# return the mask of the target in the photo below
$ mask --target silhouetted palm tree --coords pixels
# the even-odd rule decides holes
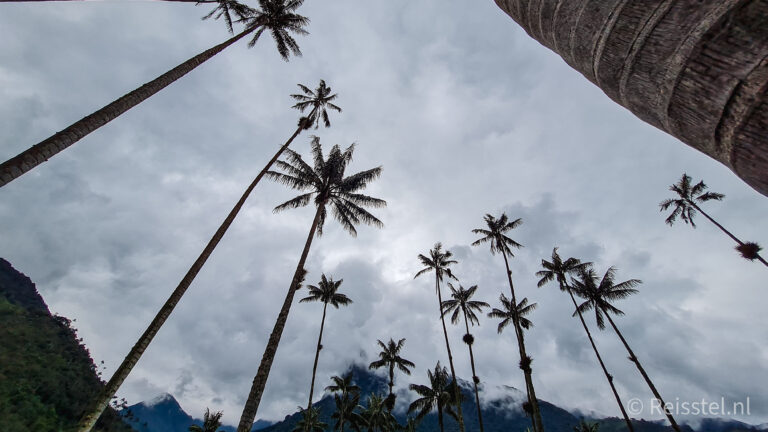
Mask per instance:
[[[292,432],[324,432],[327,424],[320,421],[319,416],[319,409],[312,407],[302,411],[302,418],[297,423]],[[299,407],[300,411],[303,408]]]
[[[306,192],[276,207],[275,212],[306,206],[314,200],[316,211],[304,248],[285,299],[270,337],[252,386],[238,426],[238,432],[250,432],[270,370],[310,248],[315,232],[320,237],[326,218],[328,205],[332,208],[334,216],[351,235],[356,236],[355,224],[364,223],[382,228],[383,223],[363,207],[382,207],[386,205],[386,201],[358,193],[372,181],[379,177],[382,170],[380,166],[345,177],[347,166],[352,159],[354,144],[342,151],[337,144],[333,146],[327,158],[324,158],[318,137],[312,139],[312,152],[314,168],[305,162],[299,154],[289,149],[286,150],[287,162],[278,161],[277,165],[283,172],[268,171],[269,177],[290,187]]]
[[[360,415],[368,432],[392,432],[396,430],[399,425],[389,409],[387,409],[385,399],[378,395],[373,394],[368,397],[367,406],[361,407]]]
[[[615,275],[615,268],[611,266],[600,280],[593,268],[581,269],[578,273],[578,278],[572,278],[572,287],[575,293],[586,300],[577,307],[577,311],[582,313],[594,309],[597,325],[602,331],[605,327],[604,318],[607,318],[612,327],[622,342],[629,354],[629,360],[635,364],[651,390],[655,398],[660,402],[671,425],[676,431],[680,432],[680,429],[664,401],[638,359],[617,327],[612,319],[610,314],[621,315],[625,314],[611,303],[625,298],[638,292],[633,288],[642,283],[639,279],[632,279],[619,283],[614,283]]]
[[[188,428],[189,432],[219,432],[219,427],[221,427],[221,419],[224,413],[220,411],[213,413],[211,413],[207,407],[203,419],[203,426],[193,425]]]
[[[417,410],[416,420],[419,421],[434,410],[437,409],[438,413],[438,420],[441,432],[444,432],[443,412],[444,412],[458,419],[457,415],[452,408],[453,405],[460,405],[460,400],[455,399],[455,393],[452,391],[455,387],[449,379],[447,371],[445,367],[440,367],[439,360],[435,367],[434,372],[427,370],[429,382],[428,386],[423,385],[411,384],[408,389],[415,392],[421,397],[413,401],[408,408],[408,414]]]
[[[379,354],[379,359],[369,364],[369,369],[373,370],[383,367],[388,367],[389,371],[389,395],[385,403],[390,411],[394,408],[395,402],[395,395],[393,394],[394,376],[394,369],[397,368],[407,375],[411,374],[409,368],[413,368],[416,364],[406,359],[400,357],[400,352],[404,345],[406,339],[402,338],[396,344],[392,338],[386,344],[379,340],[377,341],[382,350]]]
[[[344,279],[336,281],[322,274],[318,286],[308,285],[309,295],[299,301],[302,302],[316,302],[318,301],[323,303],[323,313],[321,321],[321,325],[316,350],[316,354],[314,360],[311,384],[309,395],[308,409],[312,408],[312,400],[316,373],[320,350],[322,349],[322,338],[328,303],[338,309],[340,305],[346,306],[353,302],[344,294],[338,293],[338,289]]]
[[[517,304],[516,296],[509,266],[508,255],[514,257],[510,247],[518,248],[523,247],[505,234],[523,223],[520,218],[509,222],[507,215],[503,213],[498,219],[487,213],[484,218],[487,228],[473,229],[472,232],[484,236],[472,243],[473,246],[490,243],[490,250],[492,254],[501,253],[504,259],[505,267],[512,298],[512,304]],[[532,358],[527,355],[521,328],[513,316],[513,321],[517,338],[520,357],[520,366],[524,373],[534,432],[544,432],[538,401],[536,397],[532,379]]]
[[[449,281],[448,285],[451,291],[453,300],[442,301],[443,315],[453,312],[451,318],[451,322],[456,325],[459,321],[459,313],[463,313],[466,331],[463,340],[468,346],[473,376],[473,380],[480,432],[484,431],[478,388],[480,380],[476,373],[474,357],[472,347],[474,341],[474,337],[469,331],[469,323],[475,324],[479,325],[479,320],[474,311],[482,313],[482,307],[490,307],[489,303],[478,301],[470,300],[476,291],[478,286],[475,285],[466,290],[460,285],[457,291]]]
[[[452,382],[454,387],[454,399],[460,400],[460,391],[458,387],[453,361],[444,318],[442,312],[442,298],[441,294],[440,283],[445,275],[452,279],[456,279],[449,268],[450,265],[457,263],[457,261],[451,259],[452,254],[449,250],[442,251],[442,245],[439,241],[429,252],[429,257],[419,253],[418,258],[425,267],[416,274],[414,278],[431,271],[435,272],[435,281],[436,293],[438,297],[438,304],[440,315],[448,356],[449,363],[451,371]],[[460,404],[457,407],[459,424],[461,432],[465,431],[464,426],[462,408]]]
[[[293,106],[301,111],[312,105],[312,110],[308,116],[300,119],[299,126],[291,137],[278,151],[250,184],[209,241],[201,253],[189,269],[140,338],[132,348],[105,386],[94,407],[81,422],[81,432],[90,430],[107,405],[129,374],[155,336],[171,314],[231,225],[249,196],[265,174],[301,131],[309,126],[320,113],[325,113],[325,108],[329,100],[333,99],[337,95],[330,95],[330,88],[321,80],[312,98],[304,101],[302,106]]]
[[[533,327],[533,323],[525,317],[528,315],[537,307],[537,303],[528,304],[528,298],[523,298],[517,306],[513,307],[513,303],[502,293],[499,298],[503,309],[492,308],[494,309],[487,315],[492,318],[498,318],[503,320],[498,325],[497,331],[500,335],[505,327],[515,320],[518,320],[520,325],[523,329],[527,330]]]
[[[617,390],[613,382],[613,376],[608,372],[584,319],[583,315],[579,309],[570,286],[567,281],[567,276],[577,274],[579,271],[588,269],[592,263],[583,263],[579,260],[575,258],[569,258],[563,261],[559,255],[555,247],[552,253],[551,262],[542,259],[542,266],[543,270],[537,272],[536,275],[541,278],[538,283],[539,288],[556,279],[557,280],[561,291],[568,293],[599,363],[609,384],[622,413],[629,431],[634,432],[633,426],[624,407]]]
[[[331,418],[336,420],[333,430],[343,432],[345,422],[350,424],[353,428],[358,431],[362,420],[355,411],[360,400],[359,387],[351,383],[352,376],[351,372],[342,377],[334,376],[330,379],[335,383],[324,389],[334,393],[334,400],[336,407],[336,411],[332,414]]]
[[[679,198],[663,200],[660,204],[660,211],[665,211],[674,205],[674,209],[665,222],[672,227],[678,216],[687,224],[695,228],[694,218],[697,211],[699,212],[737,243],[736,249],[741,255],[744,258],[751,261],[758,260],[768,267],[768,262],[758,254],[762,248],[755,242],[743,242],[730,232],[701,209],[697,203],[701,203],[712,200],[721,201],[726,195],[714,192],[706,192],[707,186],[701,181],[695,185],[692,185],[691,177],[684,173],[681,179],[675,184],[670,186],[669,189],[677,194]]]
[[[260,9],[237,9],[248,15],[239,19],[245,23],[245,29],[226,41],[193,57],[155,79],[147,83],[49,137],[12,158],[0,164],[0,187],[8,183],[62,151],[89,134],[160,91],[245,36],[253,34],[249,47],[253,47],[265,30],[270,31],[276,44],[278,52],[287,62],[290,52],[299,57],[302,53],[291,33],[308,34],[304,27],[310,22],[307,18],[293,12],[303,4],[304,0],[258,0]]]
[[[579,425],[573,427],[573,432],[599,432],[599,423],[595,422],[596,423],[589,423],[582,419],[581,418]]]

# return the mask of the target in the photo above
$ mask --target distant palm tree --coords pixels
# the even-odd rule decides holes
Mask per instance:
[[[440,367],[439,360],[435,367],[434,372],[427,370],[429,386],[413,384],[409,386],[410,390],[415,392],[421,397],[413,401],[408,408],[408,414],[417,410],[416,420],[419,421],[434,410],[437,409],[438,413],[438,420],[441,432],[444,432],[443,412],[444,412],[457,419],[459,418],[452,408],[453,405],[460,405],[460,400],[455,399],[455,393],[451,390],[455,387],[449,379],[447,371],[445,367]]]
[[[213,413],[211,413],[207,407],[203,419],[203,426],[193,425],[188,428],[189,432],[219,432],[219,428],[222,424],[221,419],[224,413],[220,411]]]
[[[399,425],[389,409],[386,406],[385,398],[378,395],[373,394],[368,397],[368,404],[361,409],[360,415],[368,432],[392,432],[396,430]]]
[[[351,372],[342,377],[334,376],[330,379],[335,383],[324,389],[334,393],[334,401],[336,406],[336,410],[331,417],[336,420],[333,430],[343,432],[345,423],[350,423],[354,430],[358,430],[361,423],[361,418],[355,411],[359,403],[360,398],[359,387],[351,383],[352,376]]]
[[[474,311],[482,313],[482,307],[490,307],[489,303],[471,300],[477,289],[477,284],[466,290],[460,285],[458,291],[449,281],[448,285],[452,293],[452,300],[442,301],[443,315],[453,312],[451,319],[452,324],[457,324],[459,320],[459,312],[463,314],[465,325],[466,333],[463,338],[468,347],[470,357],[473,376],[473,380],[480,432],[484,432],[484,428],[482,419],[481,406],[479,398],[478,385],[480,380],[476,373],[474,357],[472,347],[474,341],[474,337],[469,331],[469,323],[475,324],[479,325],[479,320]]]
[[[389,395],[385,403],[390,411],[394,408],[395,402],[395,395],[393,394],[394,376],[394,371],[395,367],[407,375],[411,374],[409,368],[413,368],[416,364],[400,356],[400,352],[404,345],[406,339],[404,338],[395,343],[391,338],[387,344],[378,339],[377,341],[382,350],[379,354],[379,359],[369,364],[369,369],[373,370],[383,367],[388,367],[389,371]]]
[[[511,300],[513,305],[517,304],[515,292],[512,280],[512,274],[509,266],[508,255],[514,257],[511,247],[521,248],[521,245],[505,234],[523,223],[520,218],[510,222],[507,215],[503,213],[498,219],[487,213],[484,218],[487,228],[473,229],[472,232],[484,236],[472,243],[473,247],[489,242],[491,254],[502,253],[506,269],[506,273],[511,293]],[[520,366],[524,373],[529,405],[531,410],[534,432],[544,432],[538,401],[536,397],[532,379],[532,358],[527,355],[521,327],[514,316],[513,321],[517,338],[520,357]]]
[[[666,223],[672,226],[679,216],[686,224],[689,224],[694,228],[696,228],[694,220],[697,210],[699,212],[737,243],[736,249],[741,255],[744,258],[751,261],[758,260],[768,267],[768,261],[758,254],[762,248],[756,242],[743,242],[730,232],[701,209],[697,203],[701,203],[712,200],[721,201],[726,195],[714,192],[706,192],[707,186],[701,181],[693,186],[691,177],[684,173],[681,179],[675,184],[670,186],[669,189],[677,194],[679,198],[663,200],[660,204],[660,211],[665,211],[674,206],[672,213],[666,218]]]
[[[308,285],[309,295],[299,301],[302,302],[316,302],[318,301],[323,303],[323,312],[314,361],[310,390],[309,394],[308,411],[312,406],[312,400],[316,373],[320,350],[322,349],[322,338],[328,303],[338,309],[340,305],[345,306],[350,304],[353,301],[344,294],[338,293],[338,289],[343,281],[343,279],[334,282],[333,278],[327,278],[325,274],[322,274],[318,286]]]
[[[523,329],[528,330],[533,327],[533,323],[525,317],[528,315],[537,307],[537,303],[528,304],[528,298],[523,298],[514,308],[511,300],[510,300],[502,293],[499,298],[503,309],[494,308],[488,315],[489,317],[503,319],[498,325],[497,331],[500,335],[505,327],[515,320],[518,320],[520,325]]]
[[[319,409],[312,407],[303,411],[301,407],[299,408],[302,412],[302,418],[297,423],[292,432],[324,432],[327,424],[320,421],[319,416]]]
[[[667,417],[675,431],[680,432],[680,429],[675,420],[658,391],[624,337],[612,319],[610,314],[623,315],[623,311],[613,306],[612,302],[626,298],[638,292],[634,287],[642,283],[639,279],[632,279],[619,283],[614,283],[616,270],[611,266],[600,280],[593,268],[581,269],[578,273],[578,278],[572,278],[572,288],[575,293],[586,300],[577,307],[577,312],[584,312],[594,309],[598,328],[602,330],[605,328],[604,318],[606,317],[629,354],[629,360],[633,362],[645,380],[655,397],[663,408]]]
[[[581,418],[579,425],[573,427],[573,432],[599,432],[599,423],[595,422],[596,423],[589,423],[582,419]]]
[[[449,342],[445,322],[442,311],[442,298],[441,294],[440,283],[443,279],[444,275],[456,280],[449,268],[450,265],[458,263],[451,259],[452,254],[449,250],[442,251],[442,245],[439,241],[429,252],[429,257],[419,253],[418,258],[425,267],[414,276],[414,279],[430,271],[434,271],[435,275],[435,284],[441,321],[447,350],[449,363],[451,371],[452,382],[455,400],[459,400],[461,396],[457,381]],[[461,432],[465,431],[461,404],[457,405],[459,427]]]
[[[343,151],[337,145],[333,146],[327,158],[324,158],[318,137],[312,139],[312,152],[314,168],[305,162],[300,155],[292,150],[287,149],[287,162],[278,161],[277,165],[284,173],[272,171],[268,172],[269,177],[292,188],[308,192],[298,196],[276,207],[273,211],[278,212],[286,209],[306,206],[314,200],[316,211],[304,248],[285,299],[270,337],[252,386],[238,426],[238,432],[250,432],[270,370],[310,248],[313,239],[316,233],[320,237],[327,214],[327,206],[331,207],[335,217],[351,235],[356,236],[355,224],[361,222],[381,228],[384,224],[363,207],[385,207],[386,201],[358,193],[379,176],[382,170],[380,166],[345,177],[347,166],[352,159],[354,144]]]
[[[310,22],[306,17],[294,13],[305,0],[258,0],[260,9],[242,8],[238,6],[235,12],[246,14],[238,20],[245,22],[245,29],[226,41],[191,58],[155,79],[134,90],[31,147],[14,157],[0,164],[0,188],[16,178],[39,165],[84,137],[160,91],[245,36],[253,34],[249,47],[253,47],[265,30],[270,30],[279,53],[287,62],[290,53],[300,57],[301,51],[291,33],[308,34],[304,27]],[[80,430],[91,430],[83,426]]]
[[[122,384],[184,295],[239,213],[248,198],[256,186],[278,158],[288,147],[299,133],[310,125],[321,113],[325,113],[326,105],[337,96],[330,94],[330,89],[322,80],[314,93],[310,92],[312,98],[303,101],[301,106],[298,104],[293,107],[302,110],[312,105],[311,113],[299,121],[299,127],[289,139],[278,151],[250,184],[219,227],[210,240],[151,322],[148,327],[117,369],[103,389],[101,394],[94,407],[81,422],[81,432],[88,431],[92,428],[101,413]],[[299,84],[302,89],[307,88]],[[291,95],[296,99],[298,95]]]
[[[608,371],[605,365],[588,328],[581,312],[578,307],[571,288],[567,280],[567,276],[577,274],[579,271],[588,269],[592,263],[583,263],[579,260],[575,258],[569,258],[563,261],[559,255],[555,247],[552,253],[551,262],[542,259],[542,266],[543,270],[537,272],[536,275],[541,278],[538,283],[539,288],[556,279],[557,280],[561,291],[568,293],[570,297],[598,361],[610,386],[624,418],[629,431],[634,432],[633,426],[624,407],[617,390],[613,382],[613,377]]]

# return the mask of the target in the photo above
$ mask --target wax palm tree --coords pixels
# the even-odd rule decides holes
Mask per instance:
[[[395,418],[387,407],[385,398],[375,394],[371,394],[368,398],[367,406],[361,407],[360,416],[364,422],[363,424],[368,432],[392,432],[399,426]]]
[[[323,302],[323,313],[321,321],[321,325],[315,355],[309,396],[309,400],[307,409],[311,408],[316,373],[320,350],[322,349],[322,338],[327,308],[329,304],[337,309],[341,306],[347,306],[353,301],[344,294],[338,292],[338,288],[342,284],[343,279],[334,282],[333,278],[327,278],[325,274],[322,274],[318,286],[308,285],[309,295],[299,301],[302,302]]]
[[[203,426],[193,425],[188,428],[189,432],[219,432],[222,423],[221,419],[224,413],[220,411],[213,413],[211,413],[207,407],[203,419]]]
[[[395,367],[407,375],[411,374],[410,368],[416,367],[414,363],[400,356],[400,352],[402,349],[406,340],[404,337],[396,343],[391,338],[386,344],[380,340],[377,341],[382,350],[379,354],[379,359],[369,364],[369,369],[373,370],[388,366],[389,374],[389,394],[386,401],[386,405],[390,411],[394,408],[395,402],[395,395],[393,394],[394,376]]]
[[[702,180],[693,186],[691,177],[684,173],[682,177],[677,183],[670,186],[669,190],[675,192],[678,197],[673,199],[666,199],[659,204],[661,212],[665,211],[674,206],[673,210],[666,219],[666,223],[672,226],[678,217],[695,229],[696,227],[694,220],[697,211],[699,212],[737,243],[736,249],[743,258],[751,261],[758,260],[768,267],[768,261],[758,254],[762,248],[756,242],[743,242],[702,210],[699,204],[712,200],[721,201],[726,195],[714,192],[706,192],[707,187]]]
[[[595,422],[596,423],[589,423],[582,419],[581,418],[579,425],[573,427],[573,432],[599,432],[599,423]]]
[[[324,390],[334,393],[334,400],[336,407],[336,411],[332,414],[331,418],[336,420],[333,430],[343,432],[345,422],[350,424],[357,431],[361,423],[361,419],[355,411],[359,403],[360,397],[360,389],[357,385],[351,384],[352,376],[351,372],[342,377],[336,376],[330,377],[334,384],[327,386]]]
[[[459,418],[452,408],[453,405],[460,405],[460,400],[457,400],[453,391],[453,383],[449,379],[447,371],[445,367],[441,367],[438,361],[435,367],[434,371],[427,370],[429,385],[424,385],[410,384],[409,389],[415,392],[421,397],[413,401],[408,408],[408,413],[417,412],[415,421],[419,421],[436,409],[438,413],[438,420],[441,432],[444,432],[443,413],[446,413],[457,419]]]
[[[472,243],[473,246],[489,243],[491,254],[501,253],[504,259],[507,277],[511,294],[512,305],[518,304],[516,298],[511,271],[509,265],[508,256],[513,257],[512,248],[522,248],[520,244],[505,234],[523,223],[520,218],[510,222],[507,215],[503,213],[498,219],[487,213],[484,218],[487,228],[472,229],[472,232],[484,236]],[[529,404],[531,409],[534,432],[544,432],[538,401],[536,397],[532,379],[532,358],[528,356],[525,347],[521,326],[517,323],[517,319],[513,317],[513,322],[517,338],[520,357],[520,365],[524,373]]]
[[[415,274],[414,278],[418,277],[431,271],[435,272],[435,283],[436,293],[438,297],[438,304],[448,357],[451,373],[455,401],[460,399],[460,391],[458,387],[447,331],[442,311],[442,300],[440,284],[445,275],[452,279],[457,280],[452,273],[449,266],[458,262],[451,259],[452,254],[449,250],[442,251],[442,245],[439,241],[429,252],[429,257],[419,253],[418,258],[425,267]],[[462,408],[460,404],[457,407],[460,431],[464,432],[464,426]]]
[[[463,338],[468,347],[470,357],[473,376],[473,380],[480,432],[484,431],[478,388],[480,380],[476,373],[474,357],[472,347],[474,341],[474,337],[469,331],[469,323],[475,324],[479,325],[479,320],[475,312],[482,312],[482,307],[491,307],[488,303],[480,301],[471,300],[478,287],[475,285],[466,290],[460,285],[458,291],[449,281],[448,285],[451,291],[452,300],[447,300],[442,302],[443,315],[453,312],[451,318],[451,322],[456,325],[459,321],[460,312],[464,318],[466,333]]]
[[[591,345],[603,372],[610,386],[614,396],[625,420],[627,427],[630,432],[634,432],[634,429],[615,386],[613,382],[613,377],[608,371],[605,365],[588,328],[581,312],[578,308],[573,292],[567,280],[568,276],[574,275],[583,270],[587,270],[592,263],[583,263],[578,259],[572,257],[563,261],[557,251],[558,247],[554,247],[550,261],[542,260],[542,266],[543,270],[537,272],[536,275],[541,278],[538,283],[539,288],[552,281],[557,280],[560,290],[568,293],[570,297]]]
[[[619,283],[614,283],[616,270],[611,266],[600,280],[594,269],[590,268],[579,270],[577,278],[572,278],[572,287],[575,293],[586,300],[577,307],[577,312],[583,313],[590,310],[594,310],[598,328],[602,330],[605,328],[605,319],[607,319],[629,354],[629,360],[633,362],[651,390],[655,398],[660,402],[671,425],[676,431],[681,432],[675,420],[658,391],[624,337],[612,319],[611,314],[623,316],[624,312],[613,306],[612,302],[626,298],[638,292],[635,287],[642,283],[639,279],[632,279]]]
[[[331,206],[334,216],[351,235],[356,236],[355,224],[364,223],[382,228],[383,223],[363,207],[382,207],[386,205],[386,201],[358,193],[372,181],[380,176],[382,167],[373,168],[345,177],[347,166],[352,159],[354,144],[343,151],[337,145],[333,146],[327,158],[324,159],[319,139],[315,136],[312,141],[312,152],[314,168],[305,162],[299,154],[289,149],[286,150],[287,161],[278,161],[276,166],[284,172],[268,171],[269,177],[292,188],[308,192],[302,194],[276,207],[275,212],[305,206],[314,200],[316,211],[307,239],[285,299],[270,337],[252,386],[238,426],[238,432],[249,432],[254,421],[276,351],[288,316],[295,292],[315,234],[321,236],[327,213],[327,207]]]
[[[302,418],[297,423],[292,432],[324,432],[327,424],[320,421],[319,416],[319,409],[312,407],[302,411]],[[303,408],[299,407],[300,411]]]
[[[328,102],[337,96],[330,94],[330,88],[321,80],[311,100],[311,104],[301,107],[293,106],[298,109],[305,109],[311,105],[312,109],[308,116],[299,119],[299,125],[293,134],[252,181],[207,244],[203,250],[166,301],[151,323],[114,373],[103,389],[93,408],[88,412],[86,417],[81,421],[81,432],[90,430],[107,405],[129,374],[153,339],[175,308],[227,231],[250,195],[262,178],[301,131],[308,127],[319,113],[324,113]],[[303,272],[299,278],[303,281]],[[299,84],[300,88],[306,87]]]
[[[502,305],[502,309],[494,308],[489,312],[488,317],[502,319],[497,328],[497,333],[501,334],[507,326],[517,320],[523,329],[528,330],[533,327],[533,323],[526,317],[537,307],[537,303],[528,304],[528,299],[524,298],[513,308],[513,302],[502,293],[499,298]]]
[[[253,35],[247,46],[253,47],[264,31],[270,31],[275,41],[278,52],[287,61],[290,54],[301,55],[300,48],[291,34],[309,34],[304,28],[309,22],[307,18],[295,13],[305,0],[258,0],[260,9],[249,9],[246,16],[240,19],[245,23],[245,29],[224,42],[193,57],[167,72],[58,132],[10,159],[0,164],[0,187],[8,183],[57,154],[89,134],[160,91],[231,45],[248,35]]]

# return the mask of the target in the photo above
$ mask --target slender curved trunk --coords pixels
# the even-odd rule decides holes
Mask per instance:
[[[521,367],[524,373],[528,395],[529,402],[531,406],[532,414],[532,423],[535,432],[544,432],[540,411],[532,380],[532,370],[529,361],[526,368],[522,367],[524,360],[529,358],[526,353],[523,333],[519,323],[519,320],[516,314],[513,314],[513,321],[517,338],[521,360]],[[502,253],[504,260],[512,298],[513,308],[517,308],[517,303],[507,256],[502,249]]]
[[[470,356],[473,379],[474,389],[478,414],[478,418],[480,430],[480,432],[484,432],[483,420],[482,419],[481,407],[479,398],[478,385],[479,379],[476,374],[474,358],[473,353],[472,344],[467,343],[468,347]],[[462,308],[464,316],[465,322],[466,334],[469,335],[470,334],[468,324],[466,310]]]
[[[300,282],[306,261],[318,224],[324,203],[317,206],[317,209],[306,242],[283,304],[270,337],[251,388],[238,425],[237,432],[250,432],[252,428],[275,355],[285,326],[295,293]]]
[[[738,244],[743,247],[744,243],[720,224],[711,217],[692,201],[688,201],[692,206],[709,220]],[[768,266],[768,262],[761,256],[757,253],[757,259],[766,266]]]
[[[611,388],[615,398],[627,425],[629,432],[634,432],[634,429],[613,382],[613,376],[608,371],[599,353],[581,312],[578,308],[578,305],[570,288],[568,285],[561,282],[561,288],[567,291],[572,301],[584,329],[587,335],[591,345],[600,365]]]
[[[389,372],[389,378],[390,376],[389,385],[389,393],[390,399],[393,395],[394,373],[394,363],[390,363]]]
[[[324,303],[323,313],[321,322],[321,326],[317,344],[316,353],[314,360],[313,370],[309,395],[309,400],[307,410],[311,409],[314,386],[317,367],[318,363],[319,355],[321,348],[322,337],[324,328],[324,322],[326,317],[327,303]]]
[[[84,137],[160,91],[248,34],[254,31],[258,27],[252,27],[241,32],[224,42],[193,57],[176,67],[89,115],[81,119],[46,139],[36,144],[14,157],[0,164],[0,188],[39,165]]]
[[[268,170],[304,128],[302,124],[277,152],[246,189],[242,196],[219,227],[211,239],[147,328],[109,380],[93,405],[80,421],[78,432],[87,432],[91,430],[119,388],[130,373],[162,326],[168,318],[233,222],[249,196]]]
[[[602,309],[614,330],[619,337],[628,352],[630,356],[630,360],[635,364],[651,390],[654,396],[660,403],[671,425],[676,432],[682,432],[671,413],[666,407],[665,403],[655,386],[641,365],[638,359],[617,327],[607,311],[604,308]]]
[[[448,356],[453,382],[454,392],[454,396],[457,402],[459,426],[461,432],[465,431],[462,412],[460,392],[455,372],[448,336],[442,309],[442,300],[438,275],[436,270],[436,289],[438,296],[440,316],[445,339]]]

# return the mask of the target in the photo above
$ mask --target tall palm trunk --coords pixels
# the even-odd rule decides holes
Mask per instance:
[[[321,213],[325,203],[317,205],[317,210],[303,250],[285,299],[268,342],[256,375],[253,381],[250,392],[242,413],[237,432],[250,432],[254,422],[272,364],[285,326],[295,293],[300,283],[304,271],[304,267],[320,218]]]
[[[607,95],[642,119],[724,164],[760,193],[768,196],[768,121],[768,95],[765,91],[765,54],[768,49],[768,35],[765,30],[768,2],[760,0],[701,1],[692,0],[495,0],[496,4],[523,27],[529,35],[557,53],[571,66],[604,91]]]
[[[654,396],[660,403],[671,425],[677,432],[681,432],[679,427],[669,410],[667,409],[664,401],[651,380],[640,363],[638,359],[617,327],[608,312],[604,308],[602,309],[614,330],[619,337],[631,357],[628,358],[635,364],[651,390]]]
[[[171,84],[240,39],[258,28],[254,26],[243,31],[224,42],[193,57],[176,67],[89,115],[83,118],[10,159],[0,164],[0,188],[57,154],[95,130],[106,124]]]
[[[720,224],[711,217],[692,201],[687,201],[691,205],[711,222],[715,225],[737,243],[741,246],[744,246],[744,243]],[[768,262],[761,256],[758,253],[756,256],[758,260],[764,264],[764,265],[768,266]]]
[[[476,374],[475,365],[472,347],[472,343],[467,343],[469,350],[470,355],[473,378],[474,389],[478,414],[478,418],[480,430],[480,432],[484,432],[483,420],[482,419],[481,407],[479,398],[478,385],[479,379]],[[462,308],[465,320],[466,334],[470,335],[467,318],[466,310]]]
[[[389,397],[392,398],[393,396],[394,375],[394,363],[390,363],[389,371],[389,375],[390,379],[389,382]]]
[[[168,318],[231,225],[254,188],[273,164],[298,135],[303,130],[304,122],[300,122],[299,126],[293,134],[259,173],[245,191],[193,264],[142,335],[109,380],[93,405],[81,420],[78,431],[83,432],[90,431],[119,388],[137,363],[150,343]]]
[[[438,419],[440,430],[440,432],[444,432],[443,414],[443,410],[442,403],[438,401]]]
[[[584,329],[587,335],[594,352],[603,371],[615,397],[627,425],[629,432],[634,432],[634,429],[613,382],[613,376],[608,372],[600,354],[599,353],[581,312],[578,308],[578,306],[571,289],[568,285],[561,282],[561,289],[565,289],[569,294]]]
[[[532,412],[532,423],[535,432],[544,432],[540,411],[532,380],[532,375],[531,362],[526,352],[523,333],[519,322],[519,318],[514,313],[513,320],[518,343],[521,362],[520,367],[524,373],[529,402]],[[511,293],[513,308],[517,308],[517,303],[507,256],[504,250],[502,250],[509,284]]]
[[[442,300],[439,281],[439,278],[436,270],[436,288],[438,296],[440,316],[445,339],[449,362],[453,381],[454,395],[457,403],[459,424],[461,432],[465,432],[462,410],[461,398],[452,357],[452,355],[446,329],[445,320],[442,312]]]
[[[316,353],[314,360],[310,391],[309,394],[309,400],[307,410],[310,410],[312,405],[312,401],[315,379],[319,356],[320,351],[322,346],[321,344],[324,327],[324,322],[326,317],[327,303],[324,303],[323,316],[322,314],[321,326],[317,344]]]

